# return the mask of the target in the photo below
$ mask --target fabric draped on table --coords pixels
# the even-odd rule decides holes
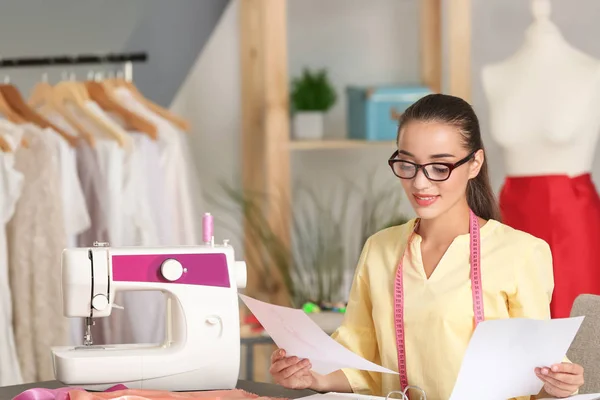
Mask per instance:
[[[548,242],[552,251],[555,286],[551,306],[551,314],[553,318],[563,318],[569,316],[575,298],[583,293],[600,295],[600,199],[590,174],[584,174],[574,177],[563,175],[534,176],[530,177],[507,177],[500,194],[500,204],[503,222],[517,229],[527,232]]]
[[[69,393],[78,390],[82,390],[81,388],[75,387],[63,387],[54,389],[40,388],[33,388],[26,390],[11,399],[13,400],[70,400],[70,396]],[[107,392],[121,391],[127,389],[127,387],[121,384],[109,388],[104,392],[109,393]]]
[[[204,400],[288,400],[283,398],[275,398],[260,396],[240,389],[186,392],[174,392],[158,390],[129,389],[122,385],[117,385],[103,392],[89,392],[80,388],[70,387],[55,389],[48,389],[38,388],[30,389],[16,396],[11,400],[147,400],[165,400],[169,399]]]

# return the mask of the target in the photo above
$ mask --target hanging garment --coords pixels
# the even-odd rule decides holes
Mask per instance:
[[[84,247],[92,246],[96,241],[110,243],[110,237],[108,232],[107,201],[107,187],[105,179],[101,172],[96,152],[84,141],[80,141],[76,149],[77,170],[90,218],[90,227],[78,235],[77,242],[77,246]]]
[[[152,217],[149,204],[151,200],[142,193],[146,193],[146,187],[155,177],[150,175],[145,169],[142,153],[143,149],[138,147],[151,139],[147,136],[138,134],[134,135],[130,132],[126,131],[120,126],[93,101],[86,104],[88,108],[100,118],[124,135],[126,139],[126,145],[124,149],[122,185],[124,195],[127,200],[123,202],[123,211],[126,217],[132,223],[122,224],[122,240],[125,245],[141,245],[150,246],[158,244],[156,224]]]
[[[168,189],[168,193],[172,196],[168,202],[168,212],[174,225],[174,231],[171,245],[192,245],[199,244],[201,237],[200,224],[202,213],[201,195],[197,179],[184,134],[168,121],[150,110],[136,99],[134,95],[126,88],[120,87],[114,90],[114,95],[119,99],[120,103],[131,111],[140,115],[157,126],[158,132],[158,140],[162,145],[164,149],[160,162],[161,168],[164,171]]]
[[[83,232],[89,228],[91,223],[79,178],[77,174],[75,148],[70,145],[57,132],[53,131],[52,132],[59,157],[59,170],[62,193],[63,214],[68,247],[76,247],[77,243],[77,235]]]
[[[20,148],[15,154],[15,167],[23,176],[23,188],[13,216],[7,226],[7,235],[9,262],[9,272],[13,309],[15,340],[24,382],[34,382],[54,379],[50,347],[69,344],[69,321],[62,314],[63,309],[59,305],[62,298],[61,287],[61,254],[66,245],[59,173],[56,168],[57,156],[52,132],[40,129],[30,124],[25,124],[25,136],[29,143],[29,148],[25,149]]]
[[[0,118],[0,134],[11,146],[13,152],[0,152],[0,386],[18,385],[22,383],[22,376],[17,354],[13,330],[11,290],[9,284],[6,230],[6,225],[12,216],[21,193],[23,181],[23,175],[14,168],[14,153],[17,149],[23,130]]]
[[[95,241],[102,242],[110,242],[108,233],[107,200],[107,185],[99,165],[98,157],[96,153],[85,140],[79,140],[75,149],[76,167],[80,185],[88,214],[90,222],[88,228],[79,233],[77,237],[77,246],[92,246]],[[46,118],[57,126],[64,130],[72,136],[80,136],[76,129],[72,126],[59,114],[53,112],[44,114]]]
[[[76,149],[67,143],[65,139],[56,132],[52,130],[59,158],[59,170],[62,191],[63,213],[65,220],[65,229],[69,247],[75,247],[77,244],[77,236],[89,228],[91,223],[85,199],[77,173],[76,154]],[[79,136],[76,131],[61,118],[60,115],[54,114],[52,119],[59,122],[57,126],[73,136]]]
[[[160,165],[160,160],[162,156],[162,144],[158,141],[153,140],[146,135],[135,131],[128,132],[133,138],[136,151],[136,164],[137,178],[136,176],[137,189],[143,198],[149,201],[143,205],[148,207],[147,212],[142,213],[139,218],[150,218],[153,222],[154,233],[148,232],[145,238],[139,238],[145,243],[154,243],[157,245],[167,245],[173,242],[173,238],[169,236],[173,229],[173,224],[166,210],[170,197],[165,174]]]
[[[144,202],[137,201],[143,210],[138,212],[139,225],[148,228],[139,233],[142,235],[135,240],[150,245],[166,245],[174,243],[172,239],[174,226],[167,207],[172,196],[168,191],[165,173],[161,167],[162,161],[165,156],[165,144],[159,140],[154,140],[143,132],[127,130],[127,134],[133,139],[135,175],[134,183],[136,192]],[[127,129],[127,123],[117,114],[97,109],[96,113],[101,113],[116,123],[123,129]],[[151,223],[145,222],[146,217],[150,219]]]
[[[503,222],[515,228],[529,233],[546,241],[551,247],[553,259],[555,286],[551,306],[551,313],[553,318],[569,317],[573,302],[580,293],[600,294],[600,207],[600,199],[589,173],[572,178],[564,175],[525,177],[507,177],[500,195],[500,203]]]

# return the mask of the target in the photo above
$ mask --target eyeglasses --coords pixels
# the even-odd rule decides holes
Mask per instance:
[[[388,163],[394,174],[401,179],[411,179],[415,177],[419,169],[423,169],[424,174],[429,180],[439,182],[447,180],[450,176],[453,170],[469,161],[474,155],[476,151],[473,152],[464,158],[455,163],[442,163],[438,162],[423,164],[419,164],[404,160],[397,159],[399,152],[395,151],[388,161]]]

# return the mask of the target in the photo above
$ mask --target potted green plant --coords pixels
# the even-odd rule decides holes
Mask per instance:
[[[323,123],[324,115],[335,103],[337,99],[337,95],[325,69],[315,71],[305,68],[300,76],[292,80],[291,103],[293,115],[293,133],[295,139],[307,139],[312,140],[323,138]]]

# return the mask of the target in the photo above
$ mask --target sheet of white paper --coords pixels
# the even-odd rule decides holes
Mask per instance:
[[[484,321],[478,325],[470,341],[459,372],[450,400],[503,400],[520,396],[535,395],[542,389],[543,383],[535,374],[535,368],[562,362],[565,355],[583,321],[582,317],[549,320],[509,319]]]
[[[285,349],[287,355],[309,359],[315,372],[325,374],[335,371],[341,368],[353,368],[363,370],[395,374],[397,373],[367,360],[350,351],[327,335],[303,310],[296,309],[269,304],[240,294],[240,297],[265,329],[279,348]]]
[[[600,400],[600,393],[595,393],[597,394],[584,394],[572,396],[563,399],[568,400]],[[556,399],[548,398],[543,398],[539,400],[554,400]]]

